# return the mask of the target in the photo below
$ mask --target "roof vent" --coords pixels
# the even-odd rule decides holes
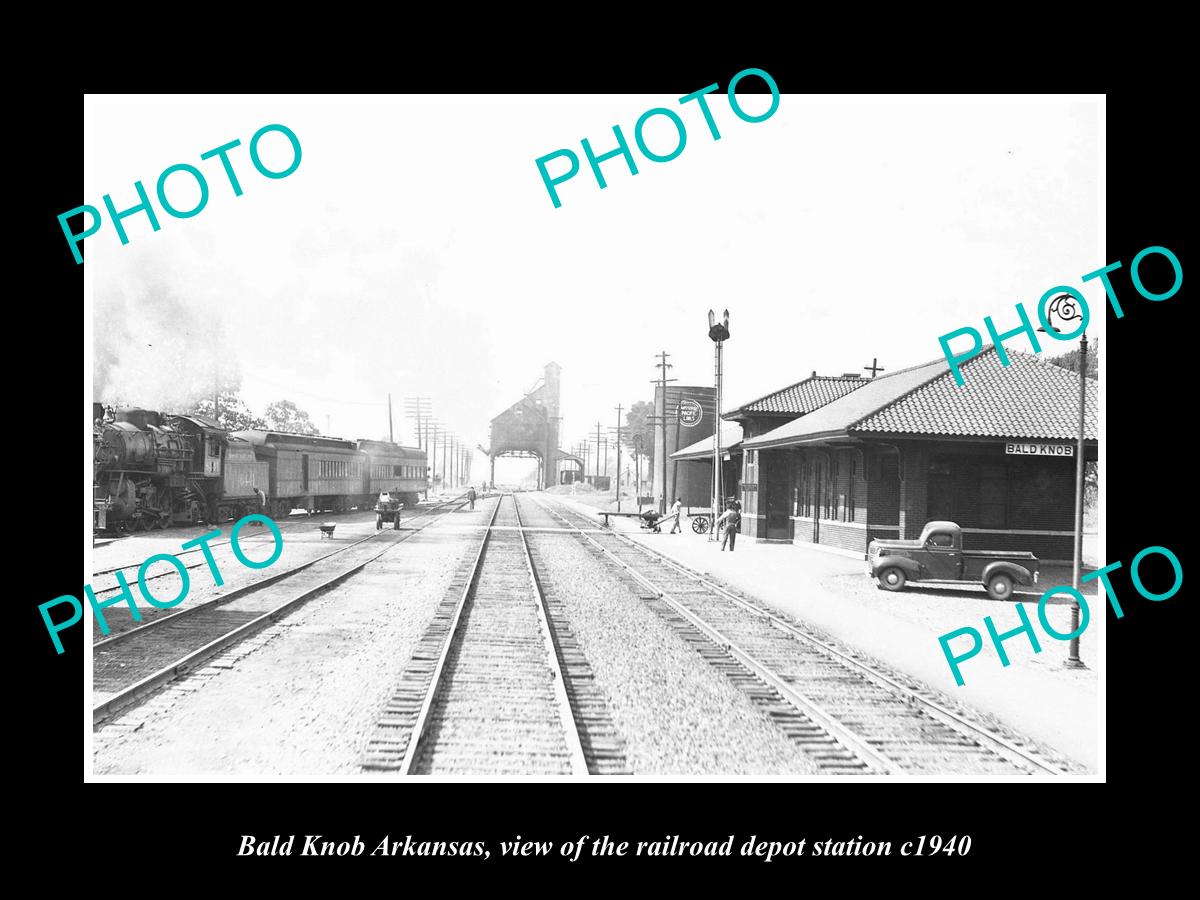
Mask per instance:
[[[840,377],[848,379],[858,379],[862,377],[859,373],[845,373]]]

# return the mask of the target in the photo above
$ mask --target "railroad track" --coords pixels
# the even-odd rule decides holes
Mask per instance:
[[[100,547],[135,536],[160,537],[169,537],[174,533],[191,528],[222,528],[237,521],[239,516],[219,522],[210,523],[200,522],[194,523],[180,522],[161,526],[153,525],[145,529],[134,529],[118,531],[104,530],[93,533],[93,547]],[[308,522],[317,517],[338,517],[356,513],[374,511],[370,508],[355,508],[341,511],[315,511],[305,516],[292,516],[290,510],[286,517],[278,518],[272,517],[277,524]],[[246,514],[257,513],[258,509],[247,509]],[[110,573],[116,569],[101,570]],[[97,539],[104,543],[96,543]]]
[[[179,549],[172,554],[180,559],[191,556],[197,556],[196,561],[185,563],[184,568],[190,571],[206,564],[201,554],[203,550],[200,546],[186,550]],[[316,527],[311,519],[298,519],[293,521],[285,520],[276,522],[285,536],[295,530],[310,530]],[[115,575],[118,571],[131,573],[135,576],[143,562],[138,562],[93,571],[93,581],[101,575]],[[428,513],[460,501],[460,497],[428,507],[418,508],[415,515],[402,517],[402,519],[416,518]],[[268,539],[266,534],[251,536],[244,534],[238,539],[241,546],[252,546]],[[99,588],[93,584],[93,591],[97,597],[120,590],[120,584]],[[145,576],[147,582],[178,573],[174,567],[169,567],[167,570]],[[212,549],[228,547],[230,543],[228,537],[208,542],[207,546]],[[369,510],[360,510],[356,512],[374,512]],[[287,528],[294,524],[296,528]]]
[[[562,608],[544,593],[525,533],[515,495],[500,496],[475,554],[462,566],[382,711],[361,763],[366,770],[394,770],[404,774],[570,775],[626,773],[623,744],[609,718],[602,694],[595,688],[589,666],[566,623]]]
[[[292,612],[322,592],[348,578],[436,521],[443,510],[461,508],[466,500],[457,499],[425,511],[430,521],[415,529],[378,531],[317,559],[169,615],[159,616],[142,626],[116,634],[93,645],[93,692],[107,696],[93,707],[93,726],[97,728],[179,677],[189,673]]]
[[[896,678],[696,572],[618,533],[594,534],[594,523],[575,511],[538,502],[542,509],[573,532],[595,555],[620,568],[641,594],[643,600],[704,658],[747,695],[825,772],[833,774],[1064,774],[1070,769],[937,701],[934,697],[900,683]]]

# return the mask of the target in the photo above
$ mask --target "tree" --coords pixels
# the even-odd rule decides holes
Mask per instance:
[[[643,456],[648,458],[648,465],[652,467],[654,459],[655,433],[654,415],[655,411],[653,402],[643,401],[635,401],[626,414],[626,427],[623,431],[622,437],[627,446],[638,449]]]
[[[264,414],[268,427],[273,430],[297,434],[312,435],[320,434],[319,430],[312,422],[307,412],[298,408],[295,403],[289,400],[280,400],[268,405]]]
[[[187,412],[213,419],[222,427],[230,431],[253,430],[262,430],[268,427],[261,418],[253,415],[236,390],[222,390],[217,397],[218,407],[217,413],[214,417],[213,400],[210,396],[195,402]]]
[[[1047,356],[1047,361],[1053,364],[1077,373],[1079,369],[1079,350],[1077,348],[1057,356]],[[1087,374],[1089,378],[1095,379],[1099,377],[1098,370],[1099,366],[1098,361],[1099,341],[1094,339],[1090,343],[1087,359]]]

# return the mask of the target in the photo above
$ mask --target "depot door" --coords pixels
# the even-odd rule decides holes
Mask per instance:
[[[761,464],[759,478],[760,499],[765,507],[765,533],[763,537],[768,540],[792,540],[792,524],[790,516],[790,470],[787,451],[765,451],[760,454]]]
[[[307,493],[309,489],[309,456],[306,454],[302,454],[301,461],[301,488],[302,492]]]

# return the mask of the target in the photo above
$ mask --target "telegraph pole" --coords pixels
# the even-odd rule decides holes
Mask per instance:
[[[389,432],[389,441],[394,443],[393,419],[392,406],[392,397],[390,391],[387,396],[388,398],[388,410]]]
[[[667,370],[674,366],[666,362],[670,355],[665,351],[661,351],[659,355],[660,362],[655,365],[661,370],[658,381],[661,390],[662,410],[659,423],[661,428],[662,446],[662,491],[659,502],[659,511],[661,515],[666,515],[667,461],[667,382],[676,380],[667,378]]]
[[[432,426],[432,454],[428,450],[431,469],[430,485],[431,489],[436,489],[436,483],[437,467],[436,469],[437,457],[438,423],[435,421],[427,424]]]
[[[430,397],[410,397],[405,399],[405,413],[416,422],[416,435],[419,448],[428,451],[428,419],[430,415]]]
[[[617,455],[617,479],[616,494],[617,512],[621,511],[621,419],[623,409],[620,404],[616,407],[617,417],[617,433],[616,437]]]
[[[596,478],[598,478],[600,474],[600,451],[601,431],[602,425],[599,420],[596,424],[596,448],[595,471]]]
[[[635,433],[634,438],[635,472],[635,496],[637,500],[638,511],[641,512],[640,495],[641,464],[640,459],[643,441],[641,433]]]

